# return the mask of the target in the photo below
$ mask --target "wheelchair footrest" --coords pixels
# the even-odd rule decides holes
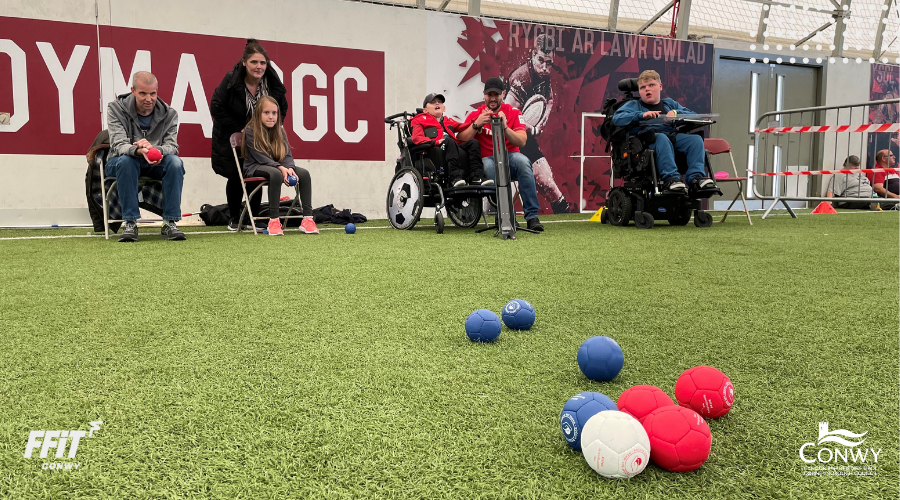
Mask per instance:
[[[691,193],[690,196],[693,198],[702,198],[707,199],[717,195],[721,197],[723,193],[717,187],[712,189],[698,190]]]

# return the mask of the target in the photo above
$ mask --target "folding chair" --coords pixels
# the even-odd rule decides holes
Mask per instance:
[[[240,233],[245,214],[249,215],[250,224],[253,228],[254,235],[258,234],[256,223],[257,220],[266,220],[270,217],[260,216],[254,216],[251,209],[250,200],[256,193],[269,184],[269,180],[264,177],[250,177],[244,178],[238,155],[238,149],[243,146],[243,134],[239,132],[231,135],[230,140],[236,166],[241,183],[245,205],[238,221],[238,231]],[[300,202],[299,197],[299,185],[294,186],[295,194],[291,205],[286,216],[280,216],[279,219],[286,228],[284,220],[295,218],[303,218],[303,215],[290,215]],[[270,206],[274,203],[280,205],[280,200],[268,200]],[[249,183],[253,188],[248,196],[247,187]]]
[[[704,147],[710,155],[715,155],[728,153],[730,159],[733,167],[734,177],[730,177],[721,179],[714,179],[718,183],[724,183],[733,182],[737,184],[738,189],[738,193],[724,212],[722,219],[718,222],[724,222],[729,212],[737,212],[740,210],[730,210],[739,198],[743,201],[743,211],[747,217],[748,223],[753,226],[747,206],[747,202],[744,193],[744,182],[749,178],[738,176],[736,166],[732,155],[730,146],[726,140],[719,138],[706,138],[704,141]],[[706,210],[709,211],[722,211],[720,210]]]
[[[105,240],[110,238],[110,223],[121,223],[126,222],[122,219],[110,219],[110,208],[111,198],[115,198],[118,203],[118,197],[116,189],[117,185],[117,178],[113,177],[106,177],[105,172],[105,167],[107,159],[108,149],[98,150],[94,160],[99,163],[99,168],[101,187]],[[138,177],[138,192],[145,202],[159,207],[162,203],[162,180],[154,179],[147,177]],[[163,218],[155,219],[147,219],[141,218],[141,222],[163,222]],[[107,186],[107,181],[111,181],[108,187]]]

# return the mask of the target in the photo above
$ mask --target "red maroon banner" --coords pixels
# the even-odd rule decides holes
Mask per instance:
[[[900,97],[900,67],[886,64],[871,64],[870,101],[895,99]],[[875,159],[878,151],[886,149],[890,150],[896,157],[900,157],[900,134],[895,133],[869,133],[867,137],[867,149],[866,166],[870,168],[875,166]],[[900,107],[896,104],[884,104],[869,107],[869,123],[900,123]]]
[[[0,113],[11,113],[9,125],[0,125],[0,154],[72,155],[85,153],[105,123],[105,105],[118,94],[129,92],[131,74],[140,70],[152,71],[159,79],[159,97],[179,111],[179,137],[181,157],[210,157],[212,122],[208,107],[215,89],[242,55],[245,39],[104,26],[98,30],[94,25],[0,17],[4,39],[0,39]],[[384,56],[383,52],[261,41],[286,86],[289,110],[284,124],[296,158],[311,159],[384,161]]]
[[[710,113],[713,45],[664,38],[482,19],[433,15],[429,19],[428,51],[430,60],[446,61],[446,65],[430,65],[428,76],[429,91],[445,94],[449,115],[461,118],[483,102],[483,84],[490,77],[501,77],[508,83],[506,102],[522,110],[524,122],[532,129],[522,153],[532,161],[542,213],[594,211],[604,202],[609,185],[610,160],[598,130],[603,118],[590,115],[600,113],[606,98],[623,98],[623,93],[616,88],[620,79],[636,77],[644,70],[656,70],[662,77],[663,97],[669,97],[698,113]]]

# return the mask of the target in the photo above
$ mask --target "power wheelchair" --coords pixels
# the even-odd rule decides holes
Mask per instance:
[[[601,215],[601,222],[617,226],[627,226],[632,219],[638,228],[651,229],[656,220],[667,220],[670,225],[685,226],[694,216],[694,225],[698,227],[708,227],[712,225],[712,216],[703,210],[701,200],[723,193],[717,188],[698,191],[676,192],[663,190],[658,175],[655,152],[648,147],[655,141],[655,134],[651,129],[632,134],[633,125],[622,127],[615,127],[612,122],[613,113],[626,102],[638,98],[631,93],[638,91],[637,78],[628,78],[620,81],[617,88],[625,93],[623,100],[607,99],[602,112],[607,117],[600,129],[600,135],[607,143],[607,152],[611,151],[612,167],[612,177],[604,211]],[[702,136],[701,128],[716,122],[712,120],[694,119],[689,116],[678,119],[666,119],[677,133],[694,133]],[[679,174],[683,175],[688,169],[685,154],[675,149],[675,161]],[[713,177],[710,165],[709,152],[705,153],[704,161],[707,176]],[[622,179],[621,186],[614,186],[614,179]]]
[[[464,228],[474,228],[482,218],[483,204],[482,199],[486,196],[494,196],[496,192],[495,186],[470,185],[455,187],[450,185],[448,172],[444,166],[435,166],[427,156],[428,151],[436,145],[434,139],[418,145],[413,143],[410,121],[416,115],[405,111],[384,118],[391,129],[396,128],[400,155],[396,161],[395,174],[391,182],[387,195],[387,211],[389,222],[394,229],[411,230],[420,219],[423,206],[435,206],[434,220],[436,232],[442,235],[445,224],[441,210],[445,208],[450,219],[454,225]],[[417,113],[421,113],[423,109],[416,109]],[[433,128],[429,131],[437,134]]]

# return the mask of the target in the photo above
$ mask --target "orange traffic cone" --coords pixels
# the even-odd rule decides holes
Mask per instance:
[[[812,214],[836,214],[837,212],[829,202],[822,201],[812,212]]]

